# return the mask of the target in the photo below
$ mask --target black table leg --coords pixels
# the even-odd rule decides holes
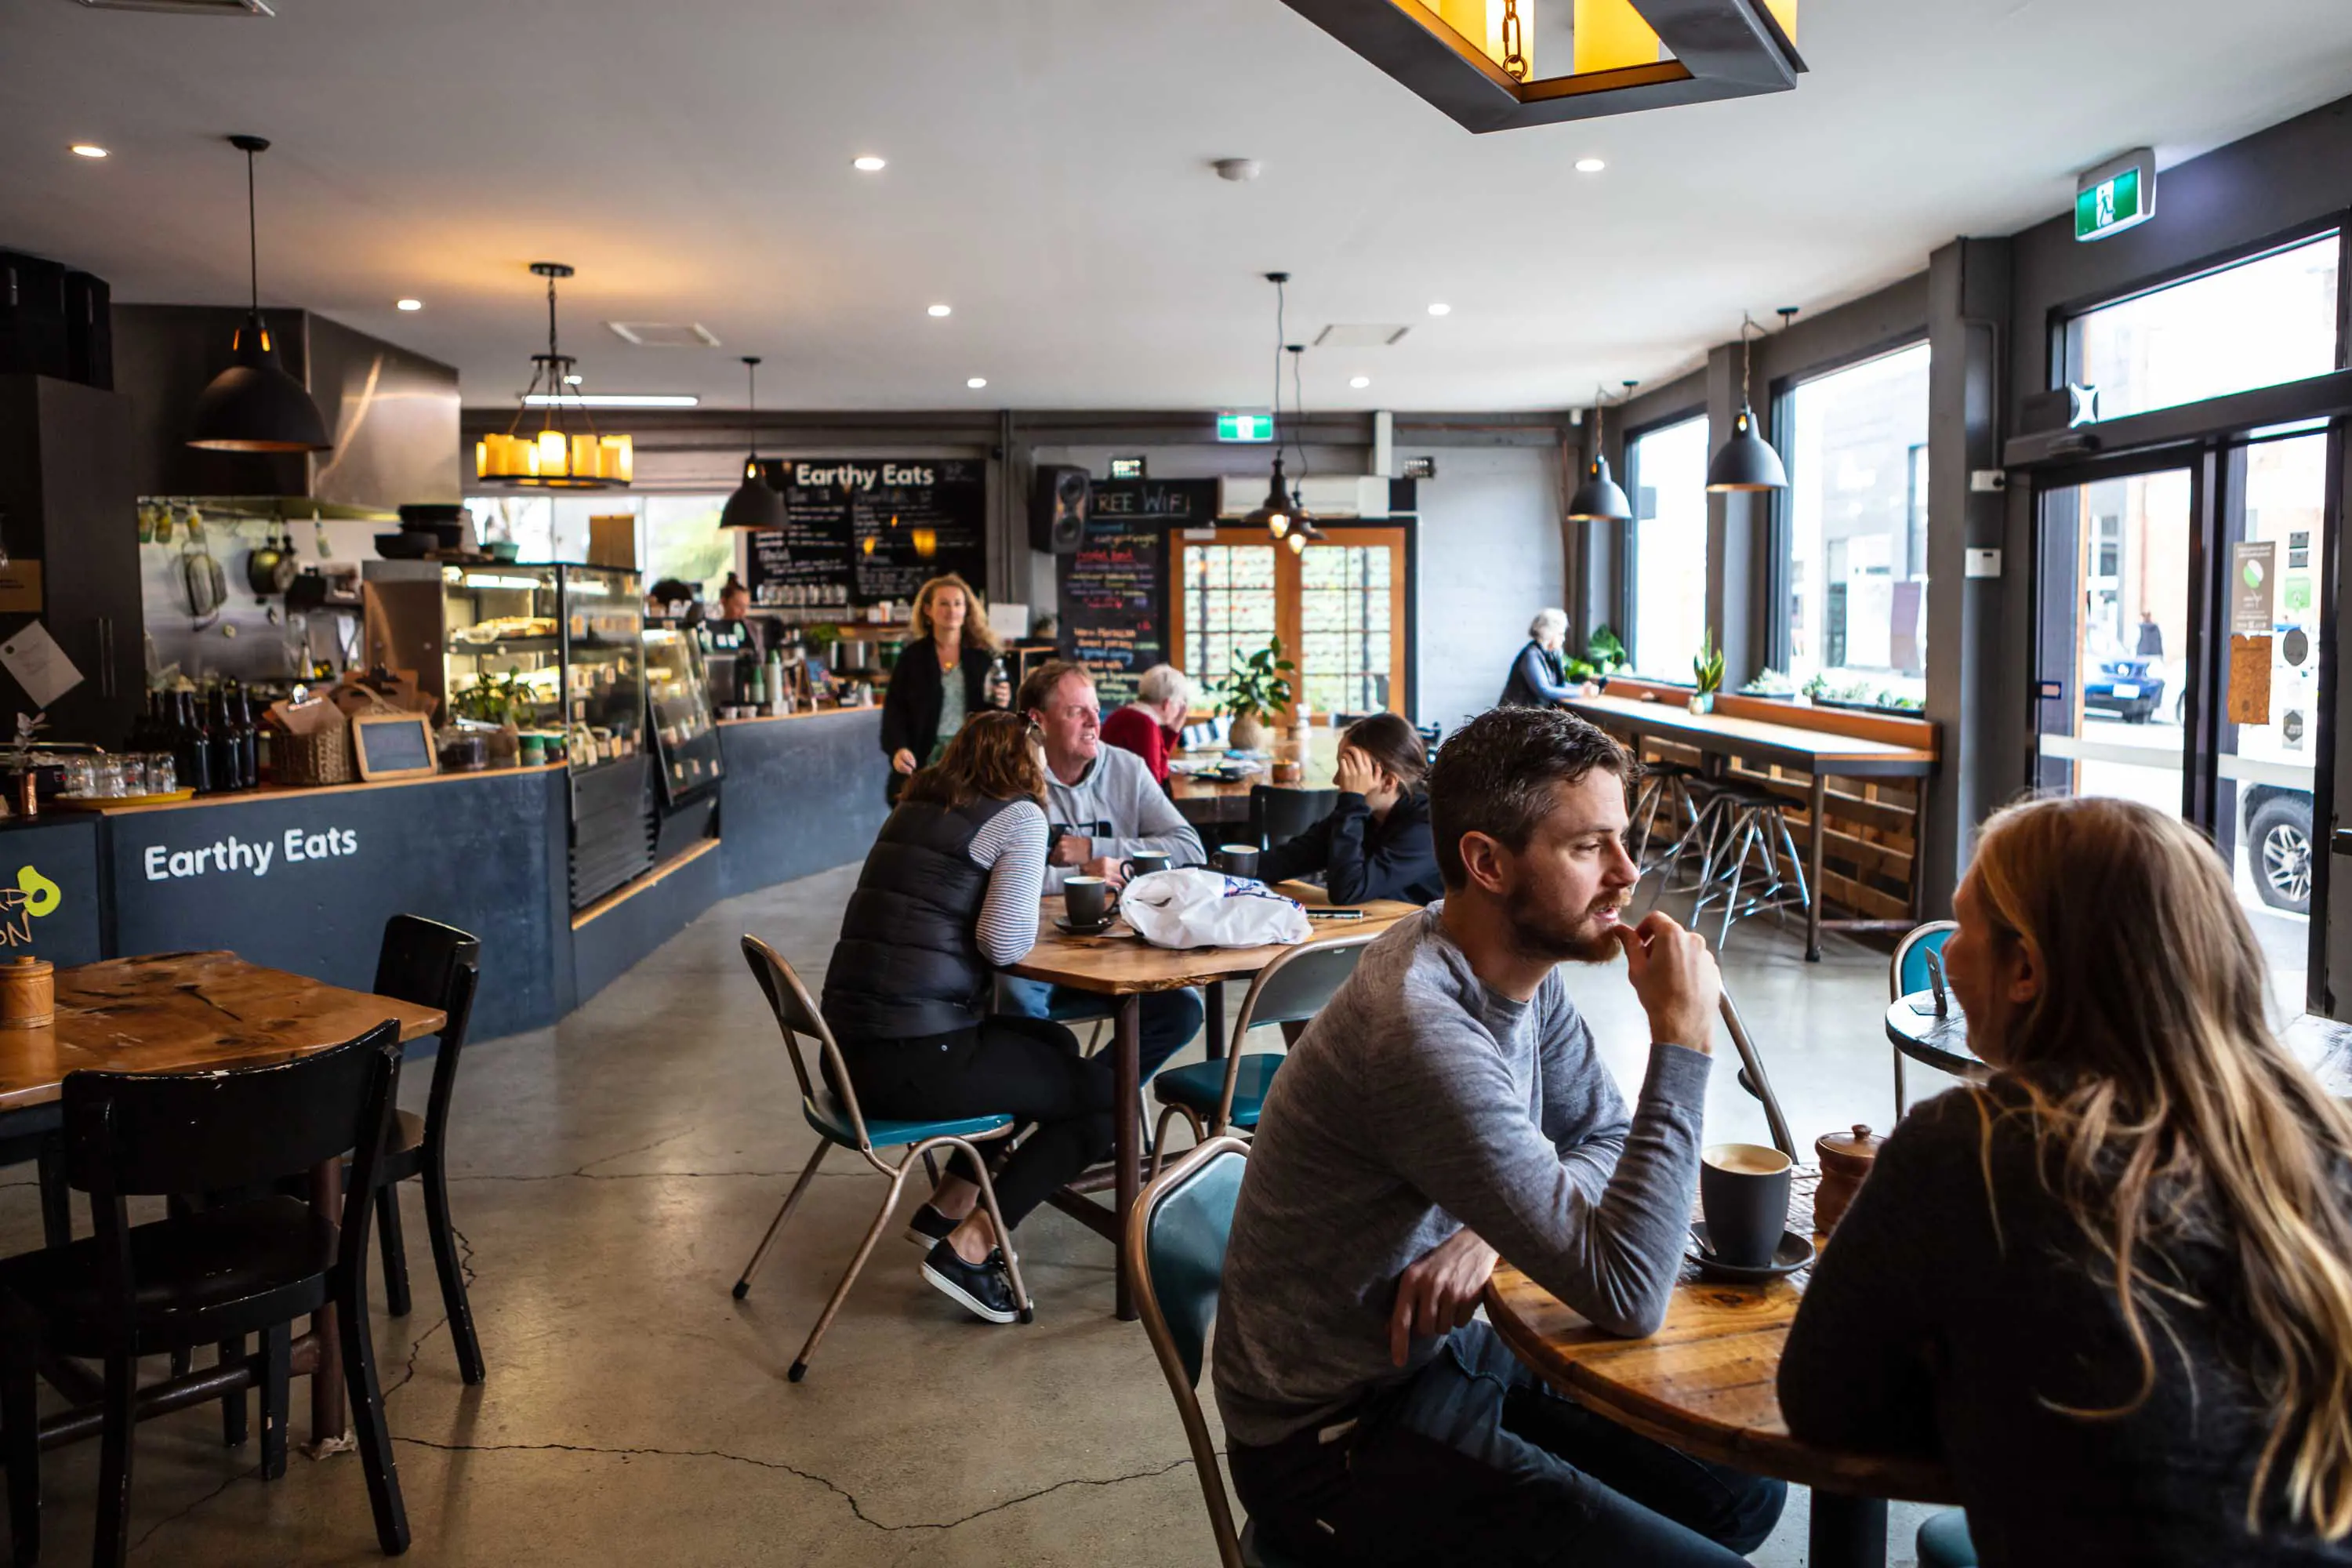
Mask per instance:
[[[1884,1568],[1887,1559],[1887,1504],[1884,1500],[1857,1497],[1815,1489],[1811,1492],[1809,1539],[1809,1562],[1812,1568]]]
[[[1821,936],[1823,899],[1822,882],[1825,844],[1826,775],[1817,771],[1811,776],[1809,801],[1810,823],[1808,907],[1805,961],[1818,963],[1822,959]]]
[[[1118,998],[1114,1043],[1114,1115],[1115,1210],[1122,1237],[1139,1189],[1140,1141],[1139,1114],[1139,994],[1127,994]],[[1115,1312],[1121,1321],[1134,1321],[1138,1316],[1123,1245],[1115,1244],[1118,1256]]]
[[[1204,987],[1206,1037],[1205,1048],[1207,1059],[1222,1060],[1226,1051],[1226,1018],[1223,1005],[1223,982],[1212,980]]]

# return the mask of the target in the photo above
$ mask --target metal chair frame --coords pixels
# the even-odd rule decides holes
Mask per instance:
[[[1331,994],[1328,992],[1304,1011],[1283,992],[1294,982],[1285,973],[1298,963],[1319,962],[1311,956],[1356,949],[1356,958],[1380,933],[1345,934],[1306,942],[1286,951],[1255,975],[1234,1022],[1225,1058],[1222,1096],[1215,1115],[1205,1126],[1192,1108],[1173,1102],[1164,1106],[1152,1131],[1151,1163],[1147,1180],[1158,1178],[1163,1163],[1167,1133],[1172,1120],[1181,1115],[1191,1127],[1196,1146],[1204,1144],[1213,1136],[1246,1136],[1232,1127],[1232,1110],[1244,1052],[1240,1048],[1251,1029],[1262,1026],[1305,1021],[1314,1016]]]
[[[1664,860],[1664,855],[1654,864],[1648,858],[1656,831],[1656,819],[1663,812],[1677,843],[1696,822],[1701,808],[1690,787],[1700,776],[1683,763],[1646,763],[1630,822],[1630,857],[1644,875]]]
[[[1718,1012],[1729,1033],[1742,1065],[1738,1078],[1741,1086],[1762,1104],[1774,1146],[1795,1163],[1802,1159],[1767,1074],[1760,1053],[1748,1034],[1728,988],[1719,990]]]
[[[1717,798],[1727,801],[1727,827],[1722,845],[1728,852],[1727,871],[1717,872],[1712,851],[1692,910],[1694,925],[1708,905],[1720,898],[1723,918],[1717,946],[1722,948],[1735,921],[1756,914],[1790,909],[1810,910],[1812,895],[1780,798],[1734,791]],[[1760,856],[1760,889],[1743,902],[1740,894],[1747,869]],[[1781,874],[1784,855],[1789,874]],[[1721,887],[1708,885],[1720,878]]]
[[[740,940],[744,955],[773,1011],[802,1091],[804,1113],[814,1127],[821,1121],[819,1108],[831,1100],[856,1133],[856,1152],[878,1173],[889,1179],[889,1189],[850,1264],[789,1371],[789,1380],[798,1383],[894,1213],[910,1171],[941,1149],[961,1152],[977,1173],[980,1194],[1004,1255],[1023,1322],[1034,1322],[1034,1303],[1027,1293],[1009,1228],[1004,1224],[986,1164],[975,1142],[1007,1137],[1017,1125],[1009,1116],[1003,1127],[965,1135],[938,1135],[908,1144],[895,1164],[877,1155],[840,1048],[796,973],[770,945],[748,933]],[[836,1139],[820,1130],[819,1142],[733,1288],[734,1299],[742,1300],[775,1240],[810,1185]],[[840,1087],[836,1095],[824,1080],[812,1078],[800,1044],[803,1034],[817,1041],[829,1081]]]
[[[1669,893],[1703,891],[1714,879],[1716,860],[1727,843],[1728,830],[1734,813],[1734,797],[1730,791],[1718,787],[1696,803],[1691,821],[1673,845],[1649,867],[1643,868],[1644,877],[1654,868],[1659,879],[1652,893],[1649,907],[1654,908]],[[1685,860],[1696,856],[1699,862],[1699,875],[1695,881],[1677,885],[1675,879]]]
[[[1958,929],[1958,921],[1935,921],[1922,923],[1905,934],[1891,955],[1888,973],[1890,1005],[1900,1001],[1905,994],[1903,973],[1905,963],[1913,949],[1941,936],[1948,941],[1948,934]],[[1898,1121],[1906,1111],[1906,1058],[1900,1049],[1890,1047],[1893,1061],[1895,1115]],[[1934,951],[1940,955],[1941,946],[1939,942]]]

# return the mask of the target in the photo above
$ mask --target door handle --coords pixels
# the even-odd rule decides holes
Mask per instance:
[[[111,700],[115,694],[111,625],[110,617],[99,617],[97,621],[100,658],[100,690],[102,698]]]
[[[2336,828],[2330,834],[2330,853],[2340,856],[2352,856],[2352,829]]]

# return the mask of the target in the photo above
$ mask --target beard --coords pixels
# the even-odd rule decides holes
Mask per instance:
[[[1617,923],[1612,915],[1630,901],[1632,889],[1601,895],[1580,910],[1568,911],[1533,889],[1520,887],[1507,896],[1504,911],[1517,946],[1523,952],[1559,962],[1606,963],[1615,957],[1620,949],[1611,932]]]

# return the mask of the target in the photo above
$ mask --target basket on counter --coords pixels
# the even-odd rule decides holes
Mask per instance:
[[[305,786],[349,783],[355,777],[351,724],[339,710],[325,726],[309,734],[296,735],[273,726],[269,741],[273,784]]]

